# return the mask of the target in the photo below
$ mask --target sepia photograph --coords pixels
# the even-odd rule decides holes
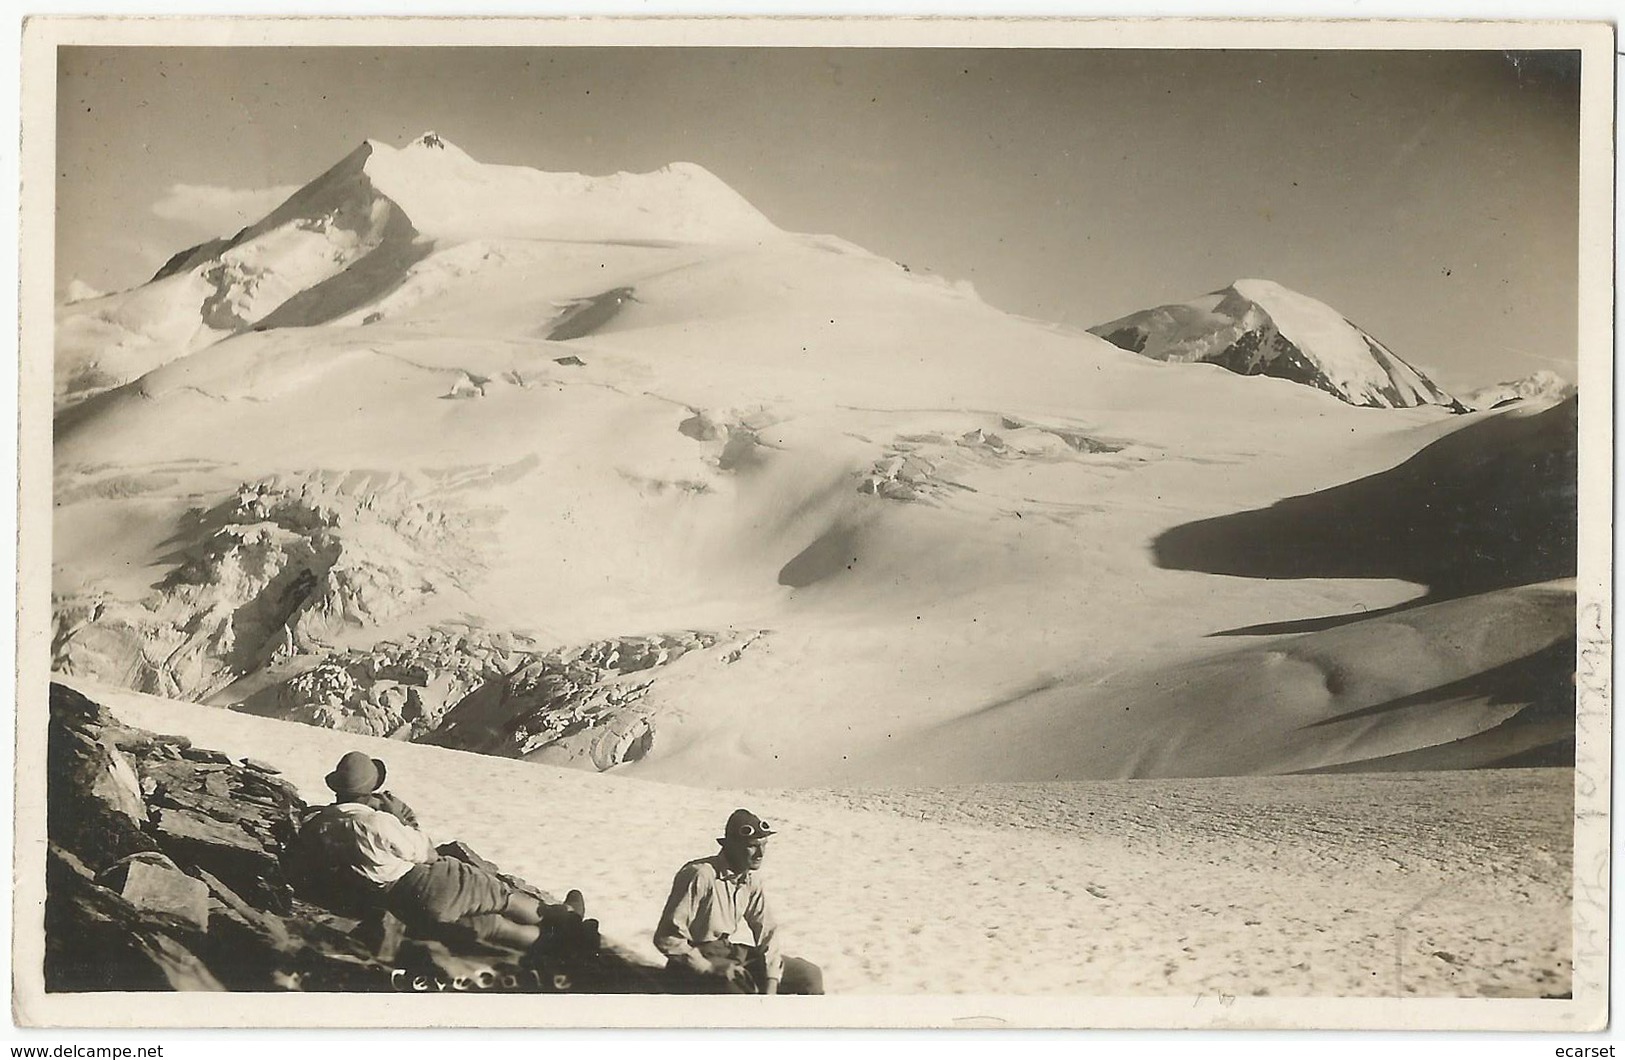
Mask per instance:
[[[33,20],[24,32],[23,312],[14,1017],[23,1026],[804,1026],[1598,1030],[1607,1025],[1614,32],[1609,24],[957,21]]]

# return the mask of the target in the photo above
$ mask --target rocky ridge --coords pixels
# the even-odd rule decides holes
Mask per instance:
[[[1159,361],[1213,363],[1241,375],[1264,375],[1312,386],[1357,406],[1404,408],[1434,404],[1466,412],[1465,407],[1372,336],[1323,303],[1267,280],[1239,280],[1233,285],[1191,301],[1149,308],[1088,329],[1119,347]]]
[[[171,990],[330,991],[657,991],[665,988],[655,971],[610,946],[596,956],[561,954],[540,963],[456,937],[417,937],[386,912],[343,908],[326,897],[297,856],[297,828],[307,805],[272,765],[195,747],[185,737],[160,735],[124,726],[97,703],[62,685],[51,685],[47,766],[48,838],[45,920],[45,985],[52,992]],[[553,898],[510,875],[513,884],[550,902]],[[464,847],[452,855],[478,859]]]

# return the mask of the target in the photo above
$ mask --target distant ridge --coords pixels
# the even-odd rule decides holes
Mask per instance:
[[[1195,300],[1146,309],[1089,329],[1117,346],[1161,361],[1214,363],[1243,375],[1265,375],[1313,386],[1356,406],[1397,408],[1436,405],[1467,411],[1459,402],[1369,334],[1323,303],[1268,280],[1245,279]]]
[[[1577,387],[1551,370],[1541,370],[1519,379],[1493,384],[1470,392],[1463,397],[1464,403],[1476,410],[1490,409],[1515,401],[1559,401],[1576,394]]]

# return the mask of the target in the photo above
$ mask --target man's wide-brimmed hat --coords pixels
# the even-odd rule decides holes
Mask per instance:
[[[736,809],[730,816],[725,827],[725,836],[717,838],[719,843],[734,841],[748,842],[769,837],[775,833],[771,825],[746,809]]]
[[[377,790],[383,785],[386,773],[385,763],[379,759],[369,757],[358,751],[352,751],[342,757],[333,772],[326,776],[326,783],[337,794],[368,794]]]

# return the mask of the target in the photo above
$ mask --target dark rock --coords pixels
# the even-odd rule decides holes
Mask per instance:
[[[150,798],[154,808],[167,808],[183,810],[203,815],[228,824],[237,824],[243,813],[243,807],[228,796],[217,796],[205,790],[191,790],[183,787],[162,786]]]
[[[236,891],[262,907],[278,913],[288,910],[293,891],[284,878],[278,857],[241,827],[171,808],[157,810],[153,826],[153,834],[162,850],[184,867],[210,872]]]
[[[281,802],[269,796],[239,790],[233,797],[236,801],[264,809],[278,810],[284,807]]]
[[[297,948],[282,919],[253,907],[212,874],[200,869],[201,880],[219,904],[209,922],[211,964],[231,989],[289,989],[295,986],[291,955]]]
[[[222,752],[206,749],[201,749],[194,746],[189,746],[181,749],[182,757],[197,762],[227,765],[232,764],[232,759]]]
[[[255,908],[217,878],[203,872],[203,880],[220,904],[210,924],[209,965],[231,989],[270,990],[373,991],[389,989],[390,954],[375,953],[368,941],[354,934],[357,922],[329,916],[295,901],[292,916],[282,917]],[[398,946],[400,924],[394,921]]]
[[[214,875],[204,870],[199,870],[199,876],[207,891],[226,909],[249,923],[257,926],[280,942],[287,940],[287,933],[279,918],[255,908],[245,901]]]
[[[351,934],[367,946],[380,961],[391,962],[395,960],[406,937],[406,926],[401,920],[386,910],[381,910],[371,917],[360,922]]]
[[[244,770],[233,773],[232,781],[239,797],[266,799],[296,816],[305,805],[296,788],[284,779],[249,770]]]
[[[47,992],[170,990],[219,990],[224,988],[193,949],[206,937],[186,920],[164,913],[139,909],[113,891],[95,884],[89,869],[72,854],[52,844],[48,849],[44,976]]]
[[[247,917],[234,908],[221,904],[214,909],[209,922],[209,967],[228,990],[258,992],[302,989],[302,983],[293,969],[294,960],[286,951],[290,940],[266,930],[267,921]]]
[[[94,870],[100,870],[127,855],[158,848],[140,827],[148,819],[140,782],[129,762],[117,748],[101,740],[98,731],[86,728],[85,719],[100,716],[100,709],[66,687],[51,685],[51,717],[47,749],[47,837]]]
[[[568,306],[550,323],[546,338],[551,341],[566,341],[588,335],[596,331],[616,316],[627,302],[636,300],[633,287],[618,287],[589,297],[576,300]]]
[[[124,879],[119,889],[120,895],[138,909],[172,914],[194,924],[201,929],[207,929],[209,922],[208,889],[201,881],[188,876],[172,865],[166,866],[141,859],[141,854],[121,864]]]
[[[104,708],[77,691],[64,685],[52,683],[49,688],[49,700],[50,720],[55,724],[70,727],[82,727],[88,725],[106,725],[112,720]]]
[[[127,877],[129,868],[132,864],[139,862],[180,872],[179,867],[166,855],[158,851],[147,851],[130,855],[117,861],[96,876],[95,881],[98,885],[117,890],[122,888]]]
[[[251,757],[244,757],[241,761],[243,766],[256,772],[271,775],[279,775],[282,771],[275,766]]]
[[[210,818],[165,807],[156,811],[153,822],[153,833],[166,853],[175,854],[167,848],[172,844],[202,844],[263,855],[266,851],[240,827]]]
[[[122,750],[143,755],[160,755],[172,750],[178,756],[180,749],[191,746],[190,740],[183,736],[158,734],[126,726],[104,712],[102,718],[95,723],[101,727],[101,735]]]

